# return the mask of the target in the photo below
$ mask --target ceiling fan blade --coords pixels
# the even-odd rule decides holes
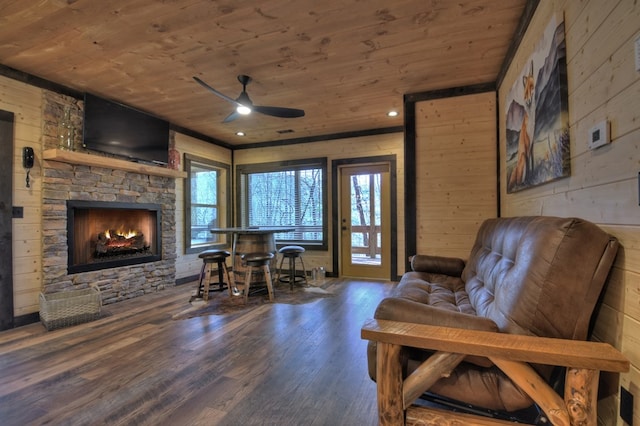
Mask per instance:
[[[292,118],[303,117],[305,114],[304,110],[299,109],[279,107],[267,106],[261,106],[253,105],[252,108],[255,111],[267,115],[276,117],[287,118]]]
[[[253,104],[246,91],[247,84],[251,82],[251,78],[245,75],[241,75],[237,77],[239,81],[243,86],[242,91],[237,99],[230,98],[212,87],[199,78],[195,76],[192,78],[199,84],[219,97],[238,107],[244,107],[265,115],[283,118],[290,118],[303,117],[306,113],[301,109],[267,106],[258,106]],[[226,123],[234,120],[241,115],[238,111],[234,111],[222,121]]]
[[[223,123],[227,123],[233,121],[238,118],[239,118],[241,114],[240,114],[235,110],[227,116],[223,121]]]
[[[205,88],[212,92],[216,95],[225,100],[237,106],[240,105],[236,100],[227,96],[213,88],[203,81],[197,77],[193,75],[193,79]]]

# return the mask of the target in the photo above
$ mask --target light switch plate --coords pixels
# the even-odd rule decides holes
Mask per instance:
[[[588,135],[588,147],[592,150],[607,144],[609,141],[609,126],[607,120],[603,120],[590,129]]]

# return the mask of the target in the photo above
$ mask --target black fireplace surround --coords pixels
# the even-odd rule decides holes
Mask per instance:
[[[162,259],[162,205],[152,204],[67,200],[67,209],[68,274],[78,273],[158,261]]]

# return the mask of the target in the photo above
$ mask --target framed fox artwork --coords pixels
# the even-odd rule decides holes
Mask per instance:
[[[570,156],[568,94],[564,21],[557,24],[554,16],[542,36],[537,42],[521,73],[516,80],[506,98],[506,159],[507,193],[511,193],[556,180],[570,175]]]

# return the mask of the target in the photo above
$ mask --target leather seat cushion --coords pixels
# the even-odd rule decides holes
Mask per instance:
[[[396,297],[428,305],[432,307],[464,313],[472,315],[477,315],[470,302],[465,288],[465,284],[461,278],[448,275],[425,272],[418,272],[412,271],[404,274],[394,293]]]

